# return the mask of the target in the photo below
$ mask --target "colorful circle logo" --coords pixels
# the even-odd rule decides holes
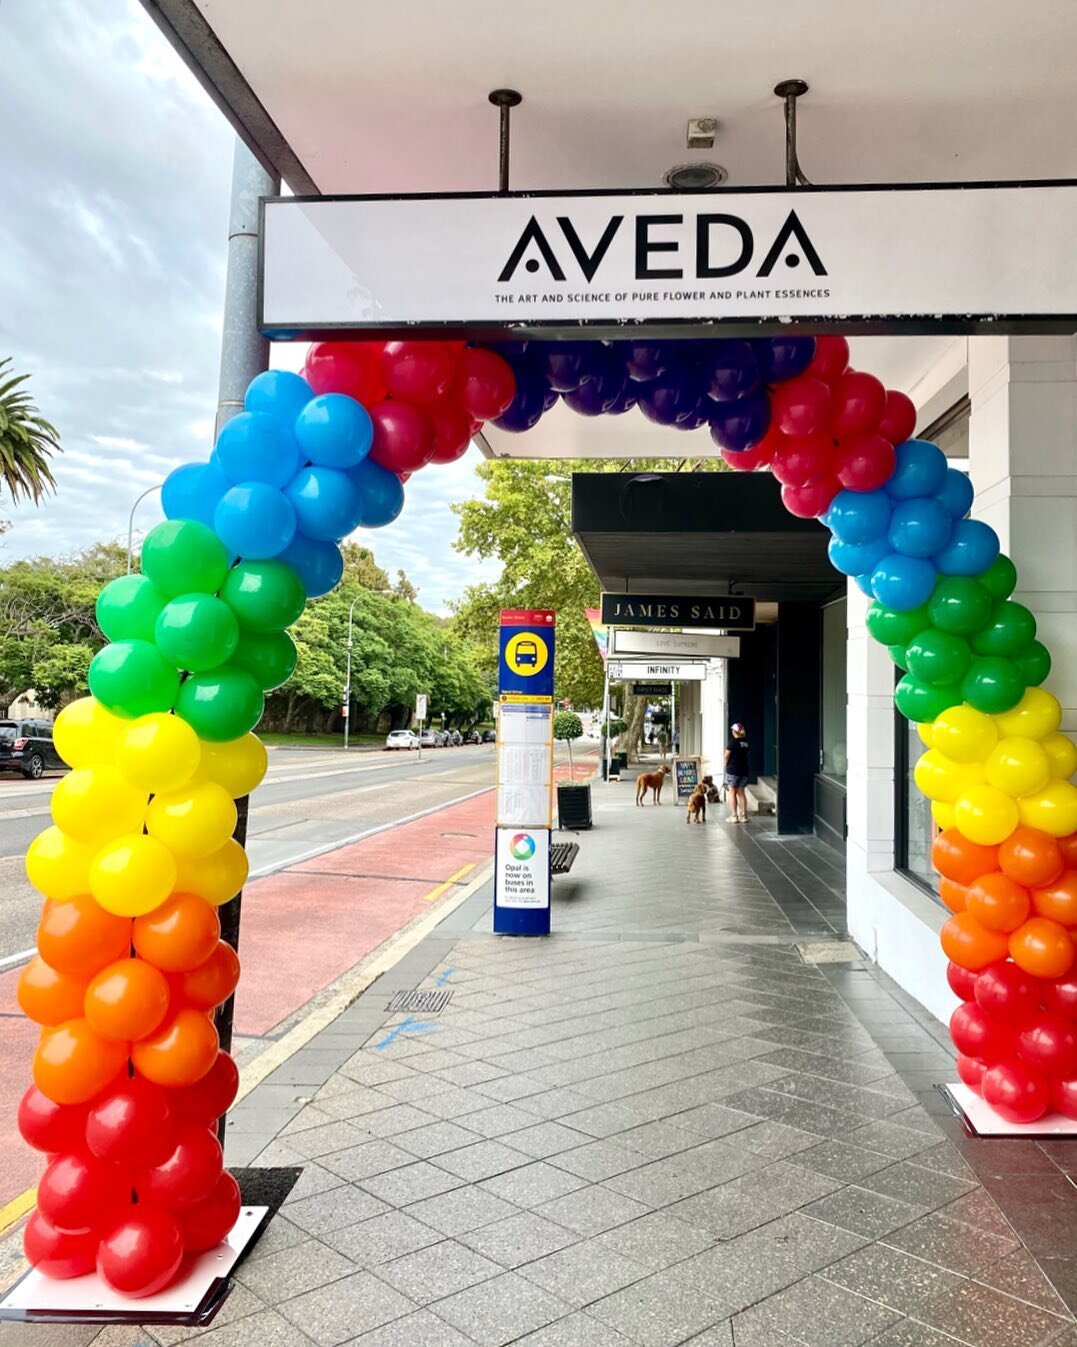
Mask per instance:
[[[536,849],[534,840],[529,834],[521,833],[513,837],[510,848],[514,859],[524,861],[531,859]]]

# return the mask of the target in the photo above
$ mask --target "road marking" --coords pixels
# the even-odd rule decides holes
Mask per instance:
[[[435,986],[440,987],[446,982],[455,970],[452,966],[443,971],[436,981]]]
[[[7,1230],[19,1220],[34,1206],[36,1199],[36,1187],[31,1187],[26,1190],[0,1208],[0,1235],[4,1234]]]
[[[475,868],[475,863],[468,863],[425,896],[424,901],[432,902],[456,883],[465,875]]]
[[[376,1049],[381,1050],[390,1045],[399,1036],[406,1033],[426,1033],[433,1032],[437,1026],[432,1022],[415,1020],[413,1016],[409,1016],[391,1029],[389,1033],[380,1041],[374,1045]]]

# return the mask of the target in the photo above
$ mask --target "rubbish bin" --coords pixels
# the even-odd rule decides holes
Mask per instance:
[[[566,784],[557,785],[558,828],[562,830],[580,830],[592,828],[591,790],[589,784]]]

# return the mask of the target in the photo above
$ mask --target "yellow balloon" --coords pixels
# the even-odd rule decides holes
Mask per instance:
[[[90,866],[89,889],[94,899],[105,910],[122,917],[139,917],[155,910],[172,893],[176,879],[176,862],[168,848],[154,838],[141,834],[129,834],[108,843],[96,853]]]
[[[985,779],[988,784],[1015,798],[1041,790],[1051,777],[1049,756],[1036,740],[1019,736],[1012,736],[1000,740],[987,759],[985,766]]]
[[[197,779],[211,781],[223,787],[234,800],[252,792],[264,778],[268,763],[267,752],[260,739],[251,732],[239,739],[220,743],[203,742],[201,763]]]
[[[177,716],[156,711],[129,722],[116,747],[116,765],[130,783],[153,794],[174,791],[189,783],[200,765],[201,749],[197,734],[189,724]]]
[[[932,746],[953,760],[960,762],[983,762],[994,747],[998,737],[994,722],[990,716],[962,703],[951,707],[939,714],[932,726]]]
[[[1020,736],[1040,740],[1059,730],[1063,712],[1057,698],[1041,687],[1029,687],[1016,707],[993,718],[1001,737]]]
[[[93,850],[71,837],[56,826],[47,828],[35,838],[28,848],[25,865],[28,877],[32,885],[45,896],[57,901],[64,901],[86,893],[90,865],[93,858]]]
[[[988,785],[975,785],[962,794],[954,803],[954,825],[969,840],[982,845],[996,845],[1010,835],[1018,825],[1019,819],[1017,802],[1001,791]]]
[[[934,746],[933,726],[930,722],[916,723],[916,730],[922,742],[929,748]]]
[[[931,806],[931,812],[934,820],[939,828],[946,829],[954,826],[954,807],[950,804],[939,802],[933,802]]]
[[[930,749],[919,758],[914,771],[914,777],[917,787],[930,800],[951,804],[971,786],[977,784],[982,778],[981,773],[976,766],[953,761],[942,754],[936,749]]]
[[[90,695],[72,702],[58,713],[53,728],[54,746],[62,759],[71,767],[77,769],[112,763],[115,749],[126,723],[109,712]]]
[[[208,781],[186,787],[179,791],[155,796],[149,806],[146,822],[148,832],[178,856],[203,857],[219,850],[234,832],[237,818],[236,804],[223,787]]]
[[[1020,815],[1020,822],[1025,826],[1038,829],[1054,837],[1065,837],[1077,830],[1077,786],[1061,779],[1053,779],[1039,792],[1022,797],[1017,803]]]
[[[238,842],[230,838],[219,850],[206,857],[198,858],[178,857],[176,887],[179,892],[195,894],[214,906],[219,906],[236,896],[246,883],[249,867],[247,854]]]
[[[101,765],[96,767],[76,769],[61,780],[54,791],[51,803],[52,816],[57,826],[80,841],[99,845],[120,835],[139,832],[144,824],[147,805],[147,793],[131,785],[114,766]]]
[[[1077,770],[1077,746],[1068,734],[1056,732],[1047,736],[1040,742],[1050,761],[1052,776],[1068,780]]]

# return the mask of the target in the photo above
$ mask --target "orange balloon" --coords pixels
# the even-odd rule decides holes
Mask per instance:
[[[152,1036],[132,1045],[131,1056],[136,1070],[153,1083],[169,1088],[191,1085],[201,1079],[212,1067],[219,1049],[218,1035],[214,1026],[203,1012],[190,1008],[181,1010]]]
[[[129,957],[112,963],[97,974],[88,987],[85,999],[85,1016],[92,1029],[106,1039],[122,1042],[130,1042],[148,1037],[160,1026],[168,1011],[170,991],[166,978],[158,969],[141,959]]]
[[[981,925],[993,931],[1008,932],[1016,930],[1028,917],[1031,905],[1028,891],[1001,872],[981,876],[968,890],[967,910]]]
[[[218,912],[202,898],[192,894],[175,893],[151,913],[134,919],[133,944],[139,955],[154,966],[167,972],[184,972],[200,965],[212,954],[221,933]]]
[[[966,886],[971,884],[982,875],[996,871],[998,867],[998,847],[981,845],[967,839],[955,826],[945,829],[934,838],[931,856],[933,867],[943,876]]]
[[[998,847],[998,859],[1001,870],[1016,883],[1029,887],[1047,887],[1061,875],[1064,868],[1063,855],[1057,839],[1035,828],[1019,827]]]
[[[19,1006],[27,1017],[43,1026],[55,1026],[67,1020],[79,1018],[83,1012],[83,1000],[87,984],[85,980],[54,970],[38,955],[27,965],[19,979],[17,993]]]
[[[1041,916],[1030,918],[1009,937],[1009,952],[1014,962],[1024,971],[1033,976],[1050,979],[1063,976],[1073,964],[1075,953],[1073,943],[1067,930],[1057,922]]]
[[[1065,866],[1072,868],[1077,868],[1077,831],[1065,837],[1056,839],[1063,856]]]
[[[1077,870],[1071,869],[1063,872],[1061,876],[1052,884],[1033,890],[1031,896],[1033,909],[1037,915],[1050,919],[1065,927],[1077,927]]]
[[[44,908],[37,934],[37,947],[44,961],[57,971],[88,979],[105,966],[129,952],[131,937],[131,920],[106,912],[88,895],[81,895],[67,901],[50,904]]]
[[[179,976],[176,981],[178,992],[187,1003],[198,1009],[210,1010],[226,1001],[237,986],[240,974],[240,963],[234,949],[224,941],[219,941],[213,953],[201,966]]]
[[[948,919],[942,929],[940,937],[943,949],[949,959],[960,967],[976,972],[1001,959],[1005,958],[1008,950],[1008,942],[1006,934],[984,928],[968,911],[954,915]]]
[[[955,913],[965,912],[967,903],[968,887],[944,876],[939,880],[939,896],[945,906]]]
[[[63,1105],[81,1104],[90,1100],[127,1067],[128,1045],[115,1043],[102,1038],[91,1029],[85,1019],[72,1019],[58,1026],[44,1029],[33,1062],[33,1079],[39,1090],[55,1103]]]

